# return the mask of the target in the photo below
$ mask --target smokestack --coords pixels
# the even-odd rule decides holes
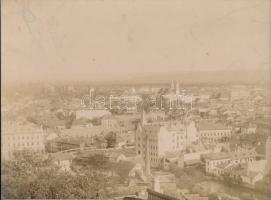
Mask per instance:
[[[144,108],[142,108],[141,117],[141,122],[142,128],[146,123],[146,115],[145,117],[146,114]]]
[[[93,91],[91,87],[89,90],[89,105],[91,108],[92,100],[92,91]]]
[[[153,186],[153,190],[160,193],[161,191],[160,184],[160,180],[159,176],[155,177],[154,176]]]
[[[150,163],[150,159],[149,154],[150,153],[149,150],[149,137],[150,136],[146,135],[146,159],[145,164],[146,170],[145,168],[146,172],[146,175],[149,176],[151,175]]]

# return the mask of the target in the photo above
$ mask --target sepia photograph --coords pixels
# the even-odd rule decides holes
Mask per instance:
[[[271,0],[1,0],[1,199],[80,199],[103,200],[271,200]]]

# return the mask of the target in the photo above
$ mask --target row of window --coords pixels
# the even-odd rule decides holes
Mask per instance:
[[[8,143],[8,147],[14,146],[13,147],[19,146],[17,147],[24,146],[33,146],[41,144],[38,142],[34,143],[36,142],[30,142],[32,143],[26,142],[28,143],[17,143],[17,145],[15,144],[11,145],[13,144]]]
[[[154,162],[159,162],[159,159],[155,158],[151,158],[150,160]]]
[[[8,136],[7,139],[10,140],[10,139],[14,140],[18,139],[18,140],[22,139],[21,140],[27,139],[25,140],[31,139],[35,139],[35,138],[39,139],[41,137],[39,135],[35,136],[31,135],[33,136]]]
[[[149,139],[150,142],[158,142],[158,140],[156,139]]]
[[[7,152],[7,156],[10,156],[8,157],[13,156],[14,151],[10,150],[8,151]],[[35,150],[35,152],[44,153],[44,150]]]
[[[224,160],[222,161],[213,161],[212,164],[215,165],[226,164],[224,163],[229,164],[230,162],[230,160]],[[207,162],[207,166],[208,165],[212,163]]]
[[[188,137],[184,136],[185,137],[181,136],[180,137],[178,136],[177,136],[177,140],[182,139],[180,140],[185,139]]]
[[[203,133],[202,136],[206,137],[206,136],[210,137],[219,136],[226,136],[230,135],[230,132],[223,132],[219,133]]]
[[[159,162],[159,159],[155,158],[152,158],[151,156],[150,161],[153,162]],[[144,155],[144,160],[146,160],[146,157]]]
[[[232,162],[236,163],[234,164],[238,164],[238,163],[247,161],[250,162],[248,161],[252,162],[253,160],[253,158],[248,158],[246,159],[241,159],[232,161],[230,160],[217,161],[213,161],[213,164],[216,165],[224,164],[228,164]],[[209,161],[208,163],[207,161],[207,166],[210,165]]]

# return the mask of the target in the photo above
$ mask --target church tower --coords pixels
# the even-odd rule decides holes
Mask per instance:
[[[174,86],[174,81],[172,79],[171,84],[171,91],[174,91],[175,87]]]
[[[179,81],[177,79],[176,84],[176,94],[179,95],[180,94]]]

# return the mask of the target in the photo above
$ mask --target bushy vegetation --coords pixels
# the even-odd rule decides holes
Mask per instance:
[[[86,166],[83,171],[78,170],[71,173],[62,171],[54,164],[50,158],[44,158],[40,155],[27,152],[22,152],[24,153],[16,154],[14,160],[2,163],[2,185],[1,183],[2,198],[9,199],[24,199],[28,198],[33,199],[81,199],[102,197],[106,198],[107,193],[106,188],[111,185],[109,176],[104,173],[105,169],[100,167],[101,162],[96,164],[100,166]]]
[[[192,189],[195,185],[196,184],[207,180],[207,178],[205,175],[204,170],[199,167],[197,168],[186,168],[182,169],[180,168],[176,168],[171,170],[175,175],[178,181],[177,184],[180,188],[183,188]]]

